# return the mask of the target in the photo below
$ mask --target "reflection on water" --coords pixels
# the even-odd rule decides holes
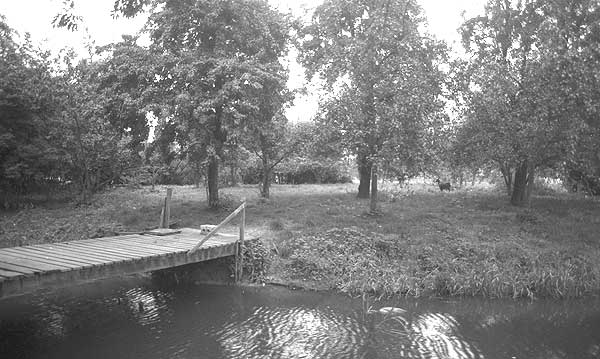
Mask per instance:
[[[343,316],[327,308],[320,309],[295,307],[289,308],[278,308],[258,307],[245,320],[238,322],[234,320],[224,325],[222,329],[216,332],[217,340],[222,346],[225,357],[232,358],[244,357],[250,358],[363,358],[367,336],[363,326],[353,317]]]
[[[375,336],[381,344],[375,346],[380,354],[379,357],[390,358],[455,358],[460,359],[483,358],[475,342],[471,342],[462,336],[460,332],[459,324],[451,314],[430,312],[411,316],[403,315],[380,319],[375,327]]]
[[[218,286],[191,286],[171,288],[156,288],[147,279],[131,279],[105,282],[55,292],[0,301],[0,358],[383,358],[600,358],[600,301],[562,303],[465,300],[448,301],[430,300],[375,303],[375,307],[391,306],[400,307],[406,311],[361,313],[361,300],[332,294],[292,291],[281,288],[242,288]]]

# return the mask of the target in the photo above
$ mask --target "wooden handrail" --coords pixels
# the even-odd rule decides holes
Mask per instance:
[[[242,211],[242,221],[241,221],[244,225],[240,224],[240,239],[243,243],[244,237],[243,233],[245,225],[245,211],[245,207],[246,203],[242,201],[242,204],[219,224],[213,229],[197,244],[193,248],[188,251],[188,254],[191,254],[198,250],[208,239],[217,233],[220,229],[234,218]]]

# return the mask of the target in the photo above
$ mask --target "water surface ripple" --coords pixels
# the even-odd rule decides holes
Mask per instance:
[[[294,291],[281,288],[260,287],[242,288],[237,287],[188,285],[168,288],[158,287],[147,279],[128,279],[101,282],[47,293],[0,300],[0,358],[237,358],[375,358],[454,358],[459,359],[482,358],[600,358],[600,302],[596,300],[572,302],[530,302],[467,300],[411,300],[369,304],[372,310],[365,314],[362,300],[334,294]],[[377,309],[386,306],[403,308],[395,312],[381,312]]]

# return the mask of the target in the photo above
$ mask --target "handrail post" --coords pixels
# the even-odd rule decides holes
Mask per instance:
[[[172,194],[172,188],[167,188],[167,193],[165,199],[164,197],[163,206],[161,212],[161,216],[160,221],[159,228],[169,228],[170,218],[170,205]]]
[[[243,200],[242,205],[242,209],[240,217],[239,232],[238,254],[239,256],[239,274],[237,274],[237,280],[241,280],[243,273],[243,259],[244,261],[243,255],[245,235],[245,200]],[[236,264],[236,271],[238,271],[238,267]]]

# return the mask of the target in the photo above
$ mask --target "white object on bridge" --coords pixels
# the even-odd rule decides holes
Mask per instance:
[[[202,233],[208,233],[213,230],[213,229],[217,227],[216,225],[212,225],[204,224],[206,225],[201,225],[200,228]]]

